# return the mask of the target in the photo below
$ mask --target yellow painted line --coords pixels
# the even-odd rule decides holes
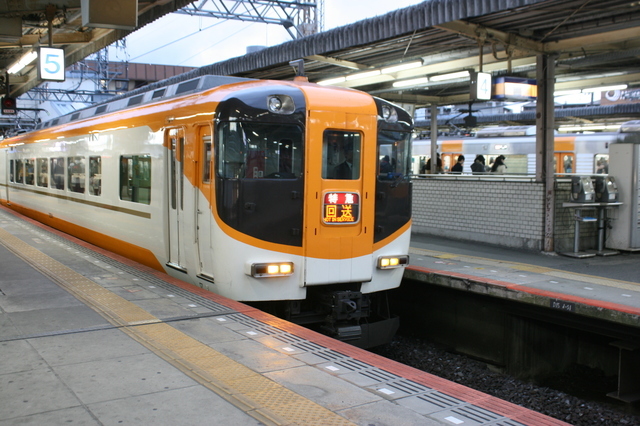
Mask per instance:
[[[140,307],[115,294],[48,256],[6,231],[0,227],[0,243],[8,249],[100,314],[112,324],[121,327],[122,331],[198,382],[257,420],[269,425],[290,425],[345,426],[354,424],[341,416],[267,378],[165,323]]]
[[[503,267],[527,272],[536,273],[553,277],[582,282],[635,291],[640,291],[640,283],[626,281],[606,278],[589,275],[570,272],[534,265],[508,261],[502,261],[465,255],[459,255],[411,247],[410,254],[415,254],[433,257],[441,259],[446,259],[497,267]]]
[[[457,258],[458,256],[454,254],[441,254],[436,256],[434,256],[440,259],[450,259]]]

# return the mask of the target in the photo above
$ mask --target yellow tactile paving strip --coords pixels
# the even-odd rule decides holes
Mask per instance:
[[[8,249],[100,314],[113,324],[165,360],[252,417],[268,425],[343,426],[355,424],[346,419],[269,379],[172,327],[163,323],[157,318],[133,303],[115,294],[53,259],[6,231],[0,227],[0,243]]]
[[[459,255],[436,251],[411,247],[409,252],[412,254],[422,255],[441,259],[445,259],[497,267],[504,267],[516,270],[541,274],[559,278],[606,286],[621,289],[633,290],[637,291],[640,290],[640,284],[626,281],[598,277],[590,275],[568,272],[540,266],[506,261],[501,261],[465,255]]]

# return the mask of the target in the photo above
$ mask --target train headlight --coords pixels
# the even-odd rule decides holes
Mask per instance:
[[[383,256],[378,258],[377,269],[391,269],[395,268],[404,267],[408,265],[409,261],[409,255],[402,255],[398,256]]]
[[[292,114],[295,110],[295,104],[293,100],[290,96],[286,95],[272,95],[267,98],[267,107],[270,112],[277,114],[285,114],[283,115]]]
[[[382,117],[386,122],[393,123],[397,122],[398,118],[398,115],[396,109],[388,105],[382,105]]]
[[[250,264],[249,273],[252,277],[258,278],[267,277],[276,277],[287,276],[292,275],[294,271],[294,267],[293,262],[272,262],[270,263],[254,263]]]

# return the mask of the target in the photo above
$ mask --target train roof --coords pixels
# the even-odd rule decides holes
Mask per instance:
[[[640,120],[631,120],[633,121],[629,121],[622,124],[619,130],[620,133],[633,133],[640,132]]]
[[[530,136],[536,134],[536,130],[535,126],[506,126],[502,127],[489,127],[481,129],[476,132],[476,137],[479,138],[504,137],[521,136]]]
[[[105,102],[82,109],[76,111],[36,125],[36,130],[63,124],[107,113],[125,109],[129,107],[136,106],[202,91],[227,84],[237,83],[244,81],[254,81],[254,79],[235,77],[208,75],[204,75],[191,79],[170,84],[161,85],[155,84],[144,87],[115,97]]]

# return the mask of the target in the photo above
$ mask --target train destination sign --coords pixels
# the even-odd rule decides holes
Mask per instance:
[[[323,222],[326,224],[351,224],[359,222],[359,194],[350,192],[329,192],[324,194],[323,217]]]

